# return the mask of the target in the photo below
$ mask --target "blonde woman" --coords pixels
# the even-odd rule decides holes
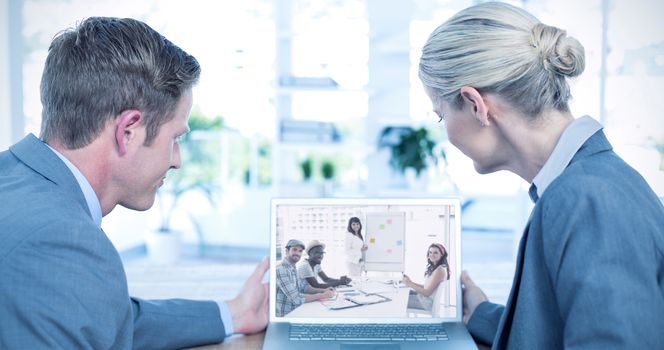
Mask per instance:
[[[367,246],[362,235],[362,225],[360,219],[357,217],[351,217],[349,220],[345,240],[345,248],[347,269],[350,276],[360,276],[364,265]]]
[[[488,2],[468,8],[454,15],[431,34],[423,49],[419,67],[419,75],[436,113],[445,124],[450,142],[474,161],[475,168],[480,174],[508,169],[531,184],[529,193],[535,205],[520,243],[513,286],[506,306],[491,303],[466,273],[461,276],[464,289],[464,320],[474,338],[492,345],[494,349],[626,348],[641,349],[664,349],[664,316],[664,208],[643,178],[614,153],[599,124],[589,117],[574,118],[568,107],[570,92],[567,80],[583,73],[585,62],[583,46],[563,30],[543,23],[522,9],[503,3]]]

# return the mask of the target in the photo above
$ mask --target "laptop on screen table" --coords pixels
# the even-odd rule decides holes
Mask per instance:
[[[310,199],[273,199],[271,205],[270,316],[263,349],[315,350],[334,349],[476,349],[475,343],[462,322],[462,295],[459,279],[461,268],[460,202],[457,198],[419,199],[344,199],[338,198]],[[439,259],[450,278],[441,282],[430,296],[419,295],[399,282],[405,273],[414,283],[427,284],[427,272],[428,253],[433,246],[445,250],[446,259]],[[306,294],[313,291],[306,278],[312,279],[312,273],[317,282],[324,283],[323,277],[338,279],[346,275],[352,280],[345,285],[336,286],[330,297],[306,302]]]

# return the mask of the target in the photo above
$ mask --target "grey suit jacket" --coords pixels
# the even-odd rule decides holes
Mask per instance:
[[[537,201],[520,243],[512,289],[506,307],[486,302],[479,304],[468,325],[469,330],[474,337],[499,349],[664,349],[664,207],[642,177],[615,154],[602,131],[598,131],[581,147],[563,173],[553,181]]]
[[[80,187],[66,165],[44,144],[32,134],[0,154],[0,349],[31,349],[52,348],[75,349],[127,349],[131,348],[154,349],[176,348],[223,341],[224,328],[215,302],[180,300],[149,301],[129,297],[125,273],[118,253],[101,229],[94,224]]]

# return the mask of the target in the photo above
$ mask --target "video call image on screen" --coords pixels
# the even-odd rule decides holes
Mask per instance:
[[[455,207],[451,205],[305,205],[285,204],[276,206],[276,255],[277,267],[287,258],[286,244],[291,240],[299,240],[305,247],[295,265],[297,273],[297,287],[302,294],[314,292],[310,279],[315,278],[314,283],[326,284],[325,277],[340,281],[345,275],[351,281],[335,287],[332,297],[290,306],[277,311],[277,317],[298,318],[397,318],[420,317],[453,318],[456,314],[456,298],[458,278],[454,271],[458,252],[455,232],[457,228]],[[423,287],[428,294],[418,292],[403,283],[404,275],[412,282]],[[312,255],[307,254],[310,247]]]

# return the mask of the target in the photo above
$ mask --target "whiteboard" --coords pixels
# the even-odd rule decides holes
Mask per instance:
[[[366,213],[366,228],[365,241],[368,247],[366,252],[365,271],[377,271],[400,272],[404,272],[405,228],[405,212],[384,212],[380,213]]]

